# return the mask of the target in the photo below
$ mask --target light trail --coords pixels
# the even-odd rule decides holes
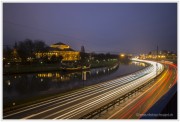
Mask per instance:
[[[160,83],[160,80],[164,78],[168,72],[169,71],[166,71],[158,82],[157,82],[152,86],[145,91],[144,93],[137,97],[132,101],[122,108],[109,117],[108,119],[110,119],[117,115],[118,114],[127,107],[131,105],[133,103],[136,101],[148,92],[150,91],[150,89],[158,84],[159,81]],[[127,108],[128,110],[129,112],[129,109]],[[120,116],[119,118],[121,118]]]
[[[172,64],[165,64],[169,66],[169,67],[165,73],[149,88],[145,91],[138,97],[134,99],[134,100],[124,107],[116,112],[107,119],[114,118],[126,119],[135,118],[141,118],[141,116],[151,108],[162,96],[168,92],[169,88],[168,86],[173,82],[173,84],[172,86],[176,83],[177,79],[176,65]],[[136,115],[139,111],[140,116],[137,117]],[[172,76],[175,75],[175,77]],[[173,73],[174,71],[174,75]]]
[[[39,103],[24,107],[21,108],[15,111],[19,111],[17,112],[13,111],[9,111],[12,113],[7,113],[9,114],[4,116],[4,117],[8,117],[16,114],[30,110],[46,105],[53,103],[55,103],[54,105],[60,104],[56,102],[58,102],[58,101],[62,100],[64,102],[71,101],[70,104],[72,101],[70,100],[74,99],[72,97],[76,96],[80,97],[82,96],[86,96],[79,99],[77,99],[74,101],[82,99],[86,97],[88,97],[88,95],[89,93],[89,96],[93,95],[95,95],[91,93],[95,92],[97,93],[104,92],[106,90],[110,89],[116,86],[117,85],[122,85],[126,83],[127,82],[131,82],[129,81],[136,79],[132,76],[134,75],[129,75],[131,76],[126,76],[119,79],[113,80],[110,81],[110,82],[98,84],[93,86],[88,87],[87,89],[83,89],[76,92],[71,93],[66,95],[55,98],[45,101],[39,102]],[[143,71],[150,72],[152,70],[152,66],[151,68],[147,68],[146,70]],[[68,99],[64,101],[63,100],[63,99]],[[99,91],[102,89],[103,89],[103,91]],[[141,73],[141,71],[138,72]],[[118,82],[119,80],[120,82],[120,83]],[[87,93],[88,91],[88,94],[85,94]]]
[[[81,108],[77,107],[74,111],[74,109],[68,113],[66,113],[55,118],[56,119],[63,118],[63,119],[67,118],[71,118],[81,113],[82,113],[83,110],[84,112],[89,109],[89,106],[92,107],[96,105],[97,107],[96,103],[97,104],[96,102],[97,100],[94,102],[93,100],[92,103],[88,103],[84,104],[84,106],[79,107]],[[122,86],[125,87],[129,87],[128,90],[131,90],[139,85],[136,85],[139,84],[140,86],[141,82],[142,82],[146,80],[151,77],[155,77],[156,75],[156,70],[154,70],[154,72],[149,74],[148,76],[144,76],[144,77],[137,80],[133,81],[134,84],[130,83],[128,84],[129,86]],[[111,91],[105,94],[101,95],[101,97],[100,97],[101,99],[98,99],[98,103],[102,103],[103,101],[102,97],[103,98],[106,99],[107,102],[108,100],[114,98],[112,97],[116,97],[112,95],[115,94],[117,97],[118,93],[119,95],[121,94],[117,92],[119,92],[119,90],[117,90],[122,88],[118,88],[118,89],[113,90],[115,91]],[[157,64],[153,62],[154,67],[155,65]],[[158,64],[158,65],[162,67],[162,65]],[[132,86],[131,88],[130,86],[131,84]],[[73,112],[76,111],[75,113]],[[161,69],[160,67],[159,69]],[[124,90],[123,92],[125,92]],[[106,98],[107,96],[107,100]],[[110,96],[111,95],[113,96]],[[84,109],[81,109],[82,108]],[[79,110],[79,113],[78,112]]]
[[[59,96],[56,98],[52,98],[46,101],[42,101],[28,106],[23,107],[14,111],[13,111],[3,117],[19,116],[23,118],[23,119],[36,118],[51,118],[58,119],[75,118],[79,118],[81,114],[82,115],[103,105],[106,104],[114,99],[123,95],[144,84],[155,77],[156,77],[156,68],[157,68],[159,74],[163,71],[164,67],[160,64],[158,62],[157,67],[156,66],[156,62],[150,61],[146,61],[133,59],[137,61],[149,63],[150,65],[149,67],[137,72],[130,75],[103,83],[96,85],[91,86],[84,89],[78,90],[72,93],[66,94],[63,96]]]
[[[160,84],[159,87],[154,90],[158,90],[159,91],[156,95],[152,100],[152,101],[142,113],[143,115],[146,111],[147,113],[147,109],[148,111],[150,107],[157,101],[159,101],[157,100],[161,98],[158,98],[158,94],[159,96],[160,94],[164,89],[168,83],[169,82],[165,82],[163,85],[163,86],[160,87]],[[164,79],[165,80],[160,82],[163,83],[165,81],[167,81],[171,78],[172,74],[172,71],[171,71],[167,78],[167,79],[168,80]],[[141,117],[142,116],[138,117],[141,118]]]

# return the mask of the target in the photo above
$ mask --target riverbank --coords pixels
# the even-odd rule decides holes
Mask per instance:
[[[120,77],[125,76],[142,69],[146,67],[138,65],[132,64],[130,65],[122,65],[114,67],[102,68],[91,69],[91,70],[86,72],[86,78],[88,78],[84,81],[80,78],[82,78],[82,73],[78,74],[73,72],[72,74],[65,72],[63,72],[67,74],[61,74],[57,75],[62,77],[55,77],[59,72],[49,73],[47,74],[51,74],[53,77],[37,77],[40,76],[39,73],[34,74],[30,74],[16,75],[17,76],[12,75],[4,77],[4,86],[3,103],[3,107],[8,109],[12,109],[15,107],[23,104],[26,103],[25,105],[35,103],[45,99],[53,98],[64,95],[64,94],[76,91],[78,89],[82,89],[88,86],[89,86],[105,82]],[[10,93],[17,93],[19,94],[14,95]],[[9,85],[7,81],[9,81],[11,85]],[[63,80],[64,78],[69,79],[67,80]]]
[[[81,82],[82,84],[81,76],[76,75],[77,72],[82,72],[80,71],[76,71],[72,72],[70,71],[68,72],[61,72],[64,74],[62,74],[58,72],[50,73],[48,73],[46,74],[50,74],[54,77],[50,77],[54,80],[52,80],[47,76],[48,77],[41,77],[41,75],[37,75],[40,73],[25,74],[9,75],[4,76],[4,80],[6,80],[3,82],[5,91],[8,92],[12,93],[12,87],[13,87],[16,93],[20,93],[21,98],[13,96],[12,96],[8,98],[7,95],[7,93],[3,94],[3,107],[8,110],[11,109],[13,109],[20,105],[24,104],[26,105],[35,103],[45,99],[53,98],[64,95],[64,94],[73,92],[77,90],[78,89],[82,89],[87,86],[84,84],[82,87]],[[91,69],[98,71],[99,78],[98,78],[100,83],[101,82],[100,77],[106,76],[110,74],[116,70],[120,66],[116,64],[111,67],[104,68],[97,68]],[[65,77],[69,76],[69,78],[73,78],[71,74],[75,74],[74,77],[74,78],[71,83],[72,83],[71,89],[68,89],[61,91],[62,89],[60,87],[57,89],[53,90],[49,87],[53,84],[61,84],[60,86],[64,87],[63,89],[67,86],[69,81],[62,81]],[[97,78],[93,72],[91,74],[91,76],[93,77],[92,81],[95,78]],[[104,73],[105,69],[107,71],[108,68],[112,68],[105,74]],[[39,89],[39,93],[35,92],[34,92],[37,87]],[[79,86],[75,85],[75,87],[73,87],[73,84],[78,84],[77,83],[78,81],[80,85]],[[90,71],[86,71],[87,75],[88,80],[89,78],[88,72],[92,71],[91,70]],[[93,81],[91,85],[93,85],[97,83]],[[90,81],[86,80],[86,84],[87,83]],[[27,90],[30,90],[30,92],[27,92]],[[42,89],[45,87],[46,87],[46,89]],[[59,79],[58,75],[59,76],[61,76]],[[58,82],[56,81],[55,80],[58,80]],[[56,75],[58,76],[56,77],[55,75]]]
[[[44,72],[55,71],[61,71],[61,66],[58,62],[58,64],[39,64],[23,65],[12,65],[11,67],[11,65],[4,67],[3,68],[3,75],[17,74],[28,73]],[[110,67],[118,63],[118,60],[108,60],[110,61],[105,61],[91,62],[91,68],[97,68],[106,67]]]

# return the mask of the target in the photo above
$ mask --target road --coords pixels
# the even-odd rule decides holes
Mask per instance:
[[[142,61],[150,64],[148,67],[135,73],[119,78],[102,83],[84,88],[73,92],[70,92],[66,94],[55,97],[44,99],[41,101],[37,102],[33,104],[29,104],[12,107],[11,109],[7,109],[3,110],[3,118],[6,119],[75,119],[79,118],[88,113],[95,110],[100,107],[114,100],[138,87],[152,79],[162,72],[164,68],[164,66],[159,63],[157,63],[152,61]],[[143,60],[137,60],[136,58],[136,61],[141,61]]]
[[[177,78],[177,66],[173,64],[169,63],[164,63],[165,67],[166,67],[164,72],[163,73],[151,87],[147,89],[140,95],[137,98],[130,102],[125,106],[121,108],[108,117],[108,119],[138,119],[145,116],[148,116],[148,115],[148,114],[144,114],[161,98],[164,95],[176,84]],[[150,116],[152,116],[153,115],[149,115]],[[158,116],[156,115],[155,115],[154,116]]]

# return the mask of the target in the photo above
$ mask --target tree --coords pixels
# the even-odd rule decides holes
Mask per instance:
[[[52,55],[51,59],[50,57],[50,62],[54,63],[57,62],[57,59],[55,55]]]
[[[17,47],[17,49],[18,53],[21,58],[23,62],[27,62],[26,61],[28,57],[35,58],[35,53],[38,52],[44,52],[48,51],[48,47],[47,46],[44,42],[40,40],[36,40],[33,42],[32,40],[28,39],[27,39],[23,41],[20,41]]]
[[[56,58],[58,58],[58,62],[61,62],[63,58],[61,55]]]
[[[3,48],[3,66],[12,59],[11,56],[11,54],[13,50],[7,46],[6,48]]]
[[[62,56],[51,55],[53,56],[50,58],[50,62],[53,63],[60,63],[63,58]]]
[[[33,40],[27,39],[23,41],[20,41],[17,47],[17,51],[23,62],[26,62],[26,59],[29,57],[34,57],[34,53],[33,55],[34,49],[34,45],[32,41]]]
[[[47,45],[42,41],[40,40],[35,40],[34,43],[34,52],[44,52],[48,51]]]
[[[11,59],[11,54],[13,50],[11,48],[10,49],[8,45],[7,47],[3,49],[3,58],[10,59]]]
[[[41,57],[40,60],[41,61],[45,62],[46,63],[50,62],[49,61],[47,54],[46,56]]]

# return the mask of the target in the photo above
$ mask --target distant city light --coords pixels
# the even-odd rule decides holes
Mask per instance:
[[[8,86],[12,85],[11,84],[10,80],[8,80]]]

